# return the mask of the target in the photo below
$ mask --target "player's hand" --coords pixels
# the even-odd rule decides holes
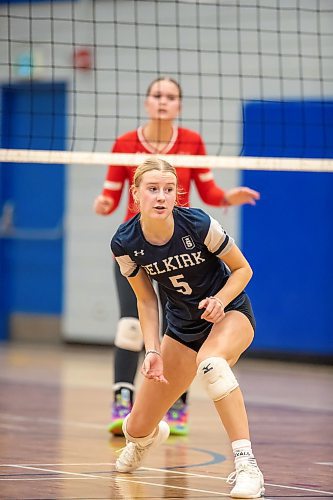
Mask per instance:
[[[95,213],[102,215],[108,215],[111,211],[113,204],[113,200],[109,197],[103,195],[99,195],[95,200],[93,206]]]
[[[204,299],[199,303],[198,309],[205,309],[200,318],[213,323],[219,323],[225,316],[224,308],[222,302],[218,298],[214,297],[208,297]]]
[[[141,372],[146,378],[154,380],[158,382],[168,383],[167,379],[163,376],[163,361],[161,355],[154,353],[148,353],[145,357],[142,365]]]
[[[225,191],[225,200],[231,205],[241,205],[245,204],[256,205],[256,201],[260,199],[260,193],[254,190],[247,187],[238,187]]]

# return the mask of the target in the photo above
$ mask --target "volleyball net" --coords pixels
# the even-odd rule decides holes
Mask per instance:
[[[143,159],[142,155],[109,154],[112,144],[119,135],[136,128],[146,120],[144,105],[147,88],[156,77],[167,76],[176,79],[183,89],[182,111],[178,121],[179,126],[195,130],[201,134],[207,147],[208,157],[168,156],[175,166],[204,166],[227,169],[333,171],[333,165],[333,3],[328,0],[267,0],[260,2],[253,0],[224,1],[202,0],[102,0],[18,2],[1,0],[0,5],[0,66],[2,93],[1,162],[136,165]]]

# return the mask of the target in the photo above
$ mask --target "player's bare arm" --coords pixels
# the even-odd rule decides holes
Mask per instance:
[[[141,372],[147,378],[166,383],[167,381],[163,374],[163,362],[160,353],[159,326],[158,304],[157,297],[154,291],[151,281],[144,270],[140,269],[136,277],[127,278],[137,298],[137,303],[140,322],[144,338],[146,353]]]
[[[224,316],[224,309],[233,299],[239,295],[251,279],[253,272],[248,262],[240,250],[236,245],[233,245],[227,253],[223,255],[222,259],[232,272],[226,284],[221,291],[217,293],[214,297],[207,297],[199,303],[199,309],[205,308],[201,318],[211,322],[216,323],[222,320]]]
[[[221,257],[224,263],[229,267],[231,274],[226,284],[220,292],[216,295],[222,302],[226,306],[241,293],[249,282],[253,274],[253,272],[248,262],[237,245],[233,245],[230,250]]]

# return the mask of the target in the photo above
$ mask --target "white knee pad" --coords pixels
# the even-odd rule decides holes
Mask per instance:
[[[136,352],[140,352],[143,347],[143,337],[139,321],[137,318],[124,317],[119,320],[116,334],[114,343],[117,347],[128,350]]]
[[[239,386],[238,382],[227,362],[224,358],[218,357],[211,357],[202,361],[199,365],[197,371],[197,375],[201,380],[208,394],[214,402],[222,399],[231,393],[235,389]]]

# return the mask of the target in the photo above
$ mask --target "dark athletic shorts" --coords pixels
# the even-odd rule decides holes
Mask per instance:
[[[225,312],[232,310],[236,310],[244,314],[249,320],[254,330],[256,326],[254,315],[249,297],[245,293],[233,301],[225,308]],[[187,342],[168,330],[164,334],[170,337],[196,352],[198,352],[210,333],[209,331],[201,338],[197,340]],[[210,325],[213,327],[213,324]]]

